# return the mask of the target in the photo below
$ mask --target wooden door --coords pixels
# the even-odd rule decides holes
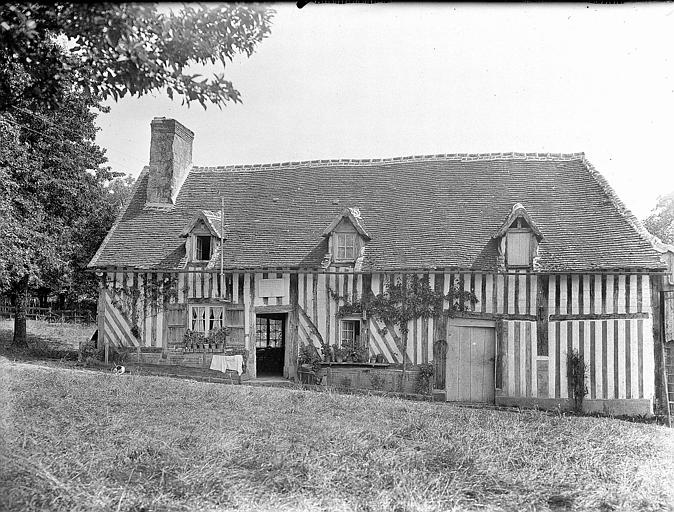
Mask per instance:
[[[447,348],[446,397],[447,401],[454,401],[494,403],[495,398],[494,377],[495,345],[495,331],[494,327],[476,326],[459,326],[450,326],[450,335]]]

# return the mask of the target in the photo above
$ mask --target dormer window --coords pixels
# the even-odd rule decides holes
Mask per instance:
[[[362,262],[366,243],[371,240],[364,228],[363,221],[359,208],[347,208],[338,214],[324,231],[322,235],[328,239],[328,252],[325,256],[322,265],[326,268],[332,263],[338,263],[350,265],[354,264],[354,269],[358,270]]]
[[[499,266],[500,270],[513,269],[528,269],[534,267],[534,260],[538,251],[538,244],[544,237],[522,204],[516,203],[499,230],[492,236],[498,241],[499,257]]]
[[[532,243],[533,233],[529,227],[522,227],[527,224],[519,218],[508,230],[506,236],[506,263],[509,268],[518,267],[531,267],[533,255],[532,252]]]
[[[187,256],[189,261],[202,263],[211,261],[216,248],[220,243],[220,239],[221,219],[220,212],[213,212],[206,210],[200,210],[192,217],[179,236],[186,238],[186,243],[185,247]]]
[[[212,252],[211,235],[207,236],[196,236],[196,248],[195,246],[196,251],[194,259],[197,261],[207,261],[211,259]]]
[[[355,249],[356,245],[356,233],[335,233],[336,239],[336,260],[343,261],[353,261],[356,257]]]

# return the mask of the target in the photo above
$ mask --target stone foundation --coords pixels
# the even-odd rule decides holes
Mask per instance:
[[[583,413],[598,413],[606,415],[621,416],[653,416],[653,405],[651,400],[643,399],[629,399],[595,400],[587,399],[583,401]],[[496,396],[496,405],[500,405],[527,408],[538,408],[548,410],[555,410],[560,409],[566,411],[571,410],[573,406],[572,402],[566,399],[536,398],[528,398]]]

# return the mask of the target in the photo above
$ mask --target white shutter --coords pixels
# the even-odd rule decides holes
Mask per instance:
[[[527,267],[531,266],[531,232],[529,231],[522,232],[513,230],[507,232],[507,265],[510,267]]]

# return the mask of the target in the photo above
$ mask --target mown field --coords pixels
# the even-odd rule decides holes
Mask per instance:
[[[1,402],[0,509],[5,510],[333,510],[670,510],[674,501],[674,431],[666,428],[607,419],[553,416],[533,411],[520,413],[470,409],[380,397],[353,396],[288,389],[209,384],[159,377],[120,375],[9,362],[0,357],[0,384]]]

